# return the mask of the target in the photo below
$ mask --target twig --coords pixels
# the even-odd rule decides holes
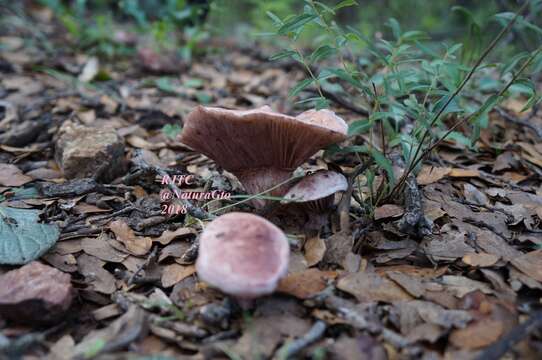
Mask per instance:
[[[326,323],[320,320],[315,323],[307,333],[301,337],[293,341],[289,342],[285,344],[278,350],[277,355],[278,360],[286,360],[290,358],[298,353],[302,350],[309,345],[313,343],[322,337],[327,327]]]
[[[538,311],[532,314],[528,320],[517,326],[497,342],[487,348],[478,355],[477,360],[494,359],[498,359],[505,355],[514,345],[529,335],[533,331],[538,328],[538,329],[542,328],[542,311]]]

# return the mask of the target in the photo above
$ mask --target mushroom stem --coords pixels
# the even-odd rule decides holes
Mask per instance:
[[[268,190],[279,184],[287,181],[292,175],[293,171],[273,168],[261,168],[257,169],[250,169],[239,171],[234,173],[243,185],[246,191],[251,194],[259,194]],[[278,196],[283,196],[288,190],[290,184],[285,184],[271,191],[265,195]],[[264,207],[266,204],[266,200],[259,199],[255,199],[251,201],[255,207],[260,208]]]

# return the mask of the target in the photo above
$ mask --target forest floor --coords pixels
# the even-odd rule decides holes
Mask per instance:
[[[540,141],[542,112],[518,114],[522,100],[509,101],[491,115],[491,125],[482,132],[476,152],[451,142],[445,143],[427,160],[417,178],[426,217],[432,225],[431,234],[418,238],[402,233],[398,225],[405,211],[403,201],[378,205],[371,220],[365,217],[357,200],[368,198],[364,174],[357,177],[361,184],[345,211],[331,215],[320,234],[307,236],[279,214],[272,220],[293,236],[289,273],[274,295],[258,299],[251,310],[243,310],[219,292],[198,281],[194,266],[197,250],[195,239],[207,222],[189,215],[164,216],[159,192],[165,187],[159,181],[162,174],[194,175],[197,181],[183,190],[245,193],[237,180],[202,155],[191,151],[175,140],[185,117],[197,104],[242,109],[270,105],[274,110],[289,114],[300,112],[287,101],[287,92],[304,74],[292,64],[267,61],[264,47],[262,53],[230,43],[208,43],[214,50],[188,64],[166,54],[141,51],[131,59],[109,62],[53,45],[49,52],[24,41],[24,35],[13,33],[0,39],[5,46],[0,52],[0,209],[21,209],[22,218],[37,210],[43,223],[55,223],[60,230],[57,243],[37,260],[70,275],[75,297],[70,309],[44,325],[39,313],[30,319],[17,318],[30,307],[44,308],[38,293],[30,289],[32,281],[16,289],[21,297],[33,295],[38,303],[23,301],[7,306],[9,294],[0,289],[0,357],[65,359],[84,358],[118,359],[161,354],[163,358],[252,359],[264,358],[359,359],[448,359],[495,358],[507,352],[511,358],[538,358],[542,352],[542,145]],[[66,140],[63,132],[83,132],[83,127],[98,128],[108,137],[113,131],[122,149],[117,165],[102,167],[82,180],[66,180],[57,161],[70,148],[88,148],[90,158],[94,144]],[[330,168],[349,176],[356,171],[360,157],[335,155],[325,159],[320,151],[303,168],[308,171]],[[0,288],[13,285],[6,275],[21,266],[5,265],[0,266]],[[332,108],[348,122],[361,116],[335,103]],[[224,200],[205,207],[205,201],[194,203],[205,212],[233,202]],[[8,216],[2,214],[0,241],[7,241]],[[76,161],[63,165],[77,175],[87,171]],[[364,144],[366,136],[348,138],[346,145]],[[9,264],[10,255],[0,250],[0,263]],[[246,203],[234,207],[241,211],[255,211]]]

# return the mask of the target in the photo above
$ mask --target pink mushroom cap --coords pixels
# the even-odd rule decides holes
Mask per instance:
[[[294,170],[319,150],[335,143],[343,141],[347,136],[347,125],[344,120],[329,110],[309,110],[294,117],[275,112],[268,106],[250,110],[230,110],[221,108],[197,106],[186,118],[180,139],[182,143],[214,160],[220,166],[236,175],[247,191],[252,194],[257,194],[283,182],[290,178]],[[288,189],[286,185],[270,194],[279,197]]]
[[[237,212],[233,212],[218,217],[207,225],[200,237],[199,255],[196,264],[196,270],[200,279],[228,294],[244,299],[249,299],[272,293],[275,289],[279,281],[287,272],[290,251],[288,239],[281,229],[265,219],[253,214]]]

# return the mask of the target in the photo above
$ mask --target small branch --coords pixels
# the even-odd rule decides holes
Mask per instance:
[[[302,350],[322,337],[327,327],[326,323],[322,321],[317,321],[307,333],[301,337],[293,341],[289,342],[285,344],[278,350],[277,355],[278,360],[284,360],[289,359],[300,352]]]
[[[365,116],[369,116],[369,111],[366,109],[358,105],[352,103],[342,96],[333,92],[331,92],[322,88],[321,92],[324,97],[330,100],[338,105],[359,115]],[[312,89],[305,89],[304,91],[315,94],[319,94],[320,93]]]
[[[156,245],[148,256],[144,263],[140,265],[128,280],[127,283],[128,286],[132,285],[141,272],[143,270],[149,266],[151,262],[155,259],[157,254],[158,248]]]

